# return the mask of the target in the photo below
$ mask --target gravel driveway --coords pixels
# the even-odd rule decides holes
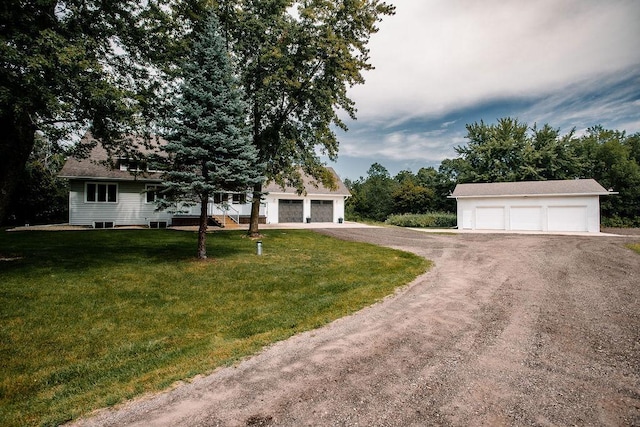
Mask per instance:
[[[326,229],[319,232],[341,238],[376,243],[410,251],[435,261],[435,267],[391,298],[324,327],[276,344],[235,367],[221,369],[168,392],[140,399],[77,422],[78,426],[292,426],[523,425],[640,425],[640,256],[623,246],[640,238],[489,234],[437,235],[395,228],[365,229]]]

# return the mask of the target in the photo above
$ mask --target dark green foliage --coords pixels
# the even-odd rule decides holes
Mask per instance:
[[[635,217],[627,218],[622,217],[615,215],[610,217],[602,216],[601,219],[601,227],[622,228],[640,228],[640,215],[636,215]]]
[[[530,130],[527,124],[511,118],[501,118],[496,125],[487,125],[483,121],[467,125],[467,145],[455,147],[459,157],[446,166],[454,170],[458,182],[498,182],[561,179],[572,179],[580,173],[580,167],[573,145],[575,140],[573,131],[561,137],[559,130],[546,125],[539,129],[535,124]]]
[[[235,60],[240,83],[250,104],[251,136],[261,161],[268,166],[266,177],[282,183],[286,181],[302,189],[298,166],[328,186],[334,185],[333,178],[322,166],[319,153],[337,157],[338,143],[332,126],[347,128],[336,113],[339,108],[353,118],[355,114],[354,102],[347,96],[348,87],[364,82],[361,71],[371,69],[367,44],[382,16],[394,14],[394,7],[378,0],[352,1],[236,0],[214,2],[177,0],[169,3],[152,0],[141,2],[120,0],[108,2],[89,0],[26,2],[7,0],[0,7],[3,65],[0,69],[0,126],[6,131],[0,139],[0,156],[5,162],[0,170],[0,221],[9,202],[8,196],[14,188],[32,149],[35,133],[41,130],[50,141],[57,141],[73,131],[91,126],[94,136],[110,150],[128,150],[123,134],[147,135],[159,117],[171,110],[165,101],[172,98],[172,80],[180,69],[177,59],[191,51],[190,31],[201,33],[205,10],[213,10],[220,18],[227,41],[225,46]],[[259,197],[262,189],[259,183],[255,189]],[[257,208],[254,225],[257,232]]]
[[[295,165],[301,165],[314,176],[320,170],[319,157],[314,153],[317,145],[333,159],[337,156],[338,144],[331,125],[346,128],[335,112],[336,107],[345,110],[352,118],[355,114],[354,102],[347,97],[347,88],[364,82],[361,71],[373,68],[368,62],[367,44],[371,34],[377,32],[376,24],[382,17],[393,13],[393,7],[377,0],[370,0],[358,2],[330,1],[251,0],[236,2],[233,11],[228,3],[220,6],[224,24],[230,35],[230,49],[237,58],[243,86],[250,101],[254,143],[259,150],[260,159],[268,162],[267,174],[270,178],[295,179]],[[297,9],[297,18],[290,14],[291,8]]]
[[[439,211],[450,211],[455,209],[455,205],[450,200],[446,198],[454,188],[455,182],[451,181],[446,175],[432,167],[420,168],[415,175],[409,171],[401,171],[393,179],[399,183],[393,194],[394,204],[393,213],[397,214],[412,213],[423,213]]]
[[[455,182],[450,177],[431,167],[427,168],[421,168],[416,175],[409,171],[401,171],[392,179],[385,167],[375,162],[368,171],[368,176],[355,181],[345,180],[345,184],[349,189],[352,195],[347,201],[345,207],[345,214],[349,220],[367,219],[378,221],[384,221],[392,214],[400,215],[405,214],[421,214],[438,211],[451,212],[455,211],[455,204],[447,197],[453,189]]]
[[[530,141],[526,146],[523,154],[524,162],[522,174],[523,180],[550,180],[571,179],[577,176],[580,172],[580,163],[576,161],[577,155],[575,144],[576,138],[573,129],[566,135],[560,135],[560,130],[552,128],[546,123],[542,128],[538,129],[535,124],[531,130]]]
[[[17,185],[17,190],[8,209],[7,222],[10,225],[61,223],[68,221],[68,186],[66,181],[56,176],[63,164],[65,157],[63,153],[58,151],[55,146],[40,138],[36,142],[33,152]]]
[[[148,131],[147,126],[162,106],[164,97],[162,83],[172,56],[178,52],[172,47],[179,43],[177,27],[191,21],[175,2],[166,8],[166,2],[117,0],[107,2],[94,0],[44,1],[4,0],[0,6],[0,59],[0,128],[4,129],[0,137],[0,222],[4,217],[13,191],[33,149],[37,132],[52,143],[63,141],[76,132],[91,128],[94,136],[102,141],[107,148],[114,149],[119,146],[127,150],[127,142],[121,135]],[[197,8],[197,2],[191,2],[187,9]]]
[[[602,216],[612,218],[616,217],[633,220],[640,215],[640,165],[634,156],[634,144],[639,135],[637,134],[627,138],[625,132],[604,129],[600,125],[589,129],[576,145],[576,149],[580,157],[581,163],[580,177],[596,179],[600,184],[619,193],[618,195],[602,198],[601,203]]]
[[[262,180],[256,160],[256,150],[251,143],[249,131],[245,122],[247,107],[233,72],[223,39],[218,28],[217,19],[212,15],[195,44],[190,58],[183,66],[183,82],[179,95],[174,101],[175,115],[167,125],[169,129],[166,137],[169,142],[165,148],[170,155],[171,162],[167,177],[165,194],[169,199],[200,202],[204,193],[211,195],[215,192],[228,191],[242,191]],[[165,199],[163,204],[171,203]]]
[[[457,217],[455,213],[445,212],[430,212],[432,213],[416,214],[410,214],[390,215],[384,223],[404,227],[429,228],[455,228],[457,224]]]
[[[524,168],[524,152],[527,141],[527,125],[520,123],[514,119],[507,118],[499,120],[497,125],[488,126],[481,122],[467,125],[467,137],[469,141],[466,146],[456,146],[456,151],[464,161],[463,168],[458,171],[458,178],[460,182],[480,182],[517,181]]]
[[[408,179],[401,182],[392,194],[393,202],[393,209],[395,213],[424,213],[433,209],[435,204],[435,194],[433,189],[420,185],[413,179]]]
[[[352,195],[346,202],[345,213],[348,219],[369,219],[379,221],[383,221],[393,212],[394,206],[393,194],[398,187],[398,183],[391,178],[387,170],[380,164],[374,163],[368,171],[368,176],[366,179],[362,178],[354,182],[347,180],[345,182]]]

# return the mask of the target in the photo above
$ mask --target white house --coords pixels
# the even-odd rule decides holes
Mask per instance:
[[[147,167],[124,157],[116,158],[109,165],[107,152],[98,143],[86,159],[69,158],[58,176],[69,180],[70,187],[69,200],[69,224],[107,228],[129,225],[142,225],[157,228],[172,225],[197,224],[196,219],[199,214],[199,207],[191,207],[179,214],[155,210],[156,189],[161,185],[162,177],[160,171],[149,171]],[[303,174],[303,181],[307,193],[299,196],[293,187],[283,189],[273,183],[266,186],[267,194],[261,205],[259,219],[261,223],[310,222],[339,222],[343,220],[345,199],[351,195],[333,169],[328,168],[335,176],[337,189],[328,189]],[[251,211],[251,195],[243,193],[225,193],[213,195],[207,210],[213,224],[248,223]],[[139,149],[146,154],[150,150]]]
[[[599,196],[617,193],[609,192],[593,179],[580,179],[578,180],[562,180],[511,182],[458,184],[450,197],[457,200],[457,224],[459,229],[476,230],[536,231],[551,231],[592,232],[596,233],[600,231],[600,209]]]
[[[332,168],[326,168],[333,174],[336,185],[336,189],[329,189],[301,171],[302,178],[305,194],[298,194],[296,188],[288,186],[284,188],[273,182],[267,184],[262,191],[266,193],[261,203],[259,218],[260,223],[272,224],[285,223],[321,222],[338,223],[344,221],[345,201],[351,194]],[[209,206],[209,215],[216,217],[226,216],[226,221],[230,220],[239,223],[246,223],[250,221],[252,193],[229,193],[227,194],[216,194]],[[185,218],[195,217],[199,211],[199,207],[194,206],[187,213],[174,216],[173,221],[182,223]]]

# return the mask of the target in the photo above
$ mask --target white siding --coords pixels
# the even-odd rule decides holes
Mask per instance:
[[[91,226],[96,221],[112,221],[116,226],[129,225],[148,225],[150,221],[170,221],[171,214],[164,212],[155,212],[155,204],[146,202],[145,183],[137,182],[117,182],[118,188],[117,203],[93,203],[85,201],[85,181],[70,180],[69,207],[69,221],[71,225],[86,225]],[[117,181],[99,181],[112,183]]]
[[[459,216],[458,221],[459,225],[461,222],[461,227],[459,228],[466,229],[473,229],[473,210],[469,209],[466,209],[461,212],[462,216],[462,220],[461,221]],[[460,215],[460,212],[457,214]]]
[[[267,224],[273,224],[278,223],[278,199],[299,200],[303,200],[303,222],[306,218],[311,216],[311,200],[333,200],[333,222],[335,223],[339,222],[340,217],[344,219],[345,201],[345,197],[341,195],[337,196],[323,195],[314,195],[300,196],[288,193],[269,193],[265,198],[266,208],[266,212],[265,212]]]
[[[127,225],[148,225],[150,221],[171,221],[172,215],[166,212],[155,212],[155,204],[146,202],[145,183],[140,182],[110,181],[106,180],[99,182],[110,183],[118,182],[118,198],[116,203],[89,203],[85,201],[85,181],[75,180],[70,180],[69,209],[69,222],[73,225],[86,225],[90,226],[97,221],[109,221],[118,226]],[[311,209],[311,200],[333,200],[333,222],[337,223],[340,218],[344,218],[345,202],[345,196],[316,195],[298,196],[294,194],[280,193],[270,193],[265,197],[264,206],[260,210],[260,215],[266,215],[266,223],[278,223],[278,199],[298,199],[303,200],[303,218],[310,217]],[[237,211],[240,215],[247,216],[251,213],[250,199],[246,204],[229,204],[232,208],[228,214],[235,215]],[[189,214],[199,215],[199,205],[189,208]],[[209,206],[213,209],[213,203]]]
[[[224,204],[214,203],[212,198],[208,205],[208,215],[221,215],[226,214],[232,216],[240,215],[241,216],[249,216],[251,213],[251,201],[249,197],[247,203],[233,203],[229,201],[226,207]],[[181,210],[183,215],[200,215],[200,205],[198,204],[193,206],[183,207]],[[260,213],[262,214],[262,208]]]
[[[600,213],[599,196],[582,196],[538,197],[530,196],[528,197],[513,197],[461,198],[457,200],[458,228],[463,229],[498,229],[519,231],[523,230],[554,231],[577,231],[600,232]]]

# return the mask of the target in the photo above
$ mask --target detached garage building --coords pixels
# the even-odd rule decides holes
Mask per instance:
[[[457,224],[459,229],[478,230],[530,231],[543,231],[600,232],[600,211],[599,196],[613,194],[592,179],[575,180],[534,181],[514,182],[458,184],[450,197],[457,199]]]
[[[266,206],[265,211],[266,223],[270,224],[279,223],[297,223],[310,222],[315,223],[319,222],[336,223],[343,221],[344,217],[346,199],[350,196],[350,192],[332,168],[328,167],[329,172],[333,174],[337,188],[331,189],[302,172],[302,179],[306,194],[298,194],[296,189],[292,187],[283,188],[272,182],[263,189],[267,194],[264,199]]]

